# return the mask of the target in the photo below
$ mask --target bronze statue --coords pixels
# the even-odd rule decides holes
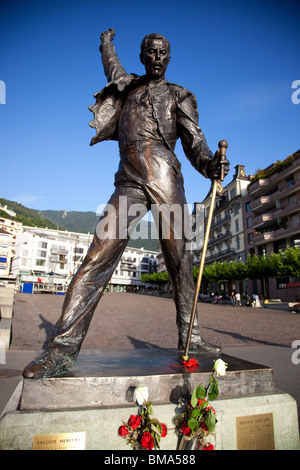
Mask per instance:
[[[120,221],[120,197],[127,197],[127,205],[141,203],[148,211],[153,204],[159,209],[164,204],[179,206],[184,212],[186,203],[181,166],[174,152],[176,140],[180,137],[185,154],[197,171],[209,179],[220,179],[220,162],[218,153],[213,155],[198,124],[198,115],[196,99],[190,91],[178,85],[169,83],[165,78],[165,73],[170,60],[170,44],[164,37],[158,34],[149,34],[142,40],[140,58],[147,72],[142,76],[126,73],[119,60],[113,44],[114,29],[102,33],[100,49],[105,73],[109,83],[101,92],[95,94],[96,104],[90,107],[94,114],[94,120],[90,125],[96,128],[96,134],[90,145],[106,140],[119,140],[120,162],[115,178],[115,190],[108,203],[115,209],[116,219]],[[24,369],[23,374],[25,378],[38,378],[55,376],[69,369],[76,359],[92,318],[95,309],[119,261],[130,237],[108,237],[101,225],[104,215],[99,221],[93,241],[81,266],[73,278],[67,291],[61,316],[54,328],[47,349]],[[176,306],[179,340],[178,349],[183,350],[189,325],[195,288],[192,273],[192,262],[191,253],[185,249],[186,237],[178,238],[174,236],[175,228],[171,225],[169,238],[160,236],[160,243],[171,282]],[[196,315],[189,350],[199,352],[219,353],[221,349],[206,342],[201,338]],[[229,163],[226,159],[224,174],[228,173]],[[127,216],[127,229],[134,217]]]

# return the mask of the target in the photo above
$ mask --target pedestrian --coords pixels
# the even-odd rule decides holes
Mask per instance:
[[[235,307],[235,303],[236,299],[235,300],[235,295],[234,290],[231,294],[230,298],[232,306]]]
[[[257,294],[253,294],[253,306],[257,308],[260,307],[261,307],[260,301],[259,300],[259,296]]]
[[[241,296],[239,292],[237,292],[235,296],[236,305],[234,306],[239,307],[243,306],[241,304]]]

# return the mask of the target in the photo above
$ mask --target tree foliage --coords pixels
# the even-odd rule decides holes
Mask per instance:
[[[233,280],[258,279],[269,278],[275,278],[280,279],[293,277],[300,278],[300,247],[287,247],[285,250],[265,256],[248,255],[246,263],[240,261],[224,262],[216,262],[212,264],[204,266],[202,280],[209,282],[217,282]],[[141,275],[141,280],[146,283],[161,284],[169,281],[169,277],[167,271],[157,273]],[[195,281],[198,277],[199,267],[193,267],[193,277]]]

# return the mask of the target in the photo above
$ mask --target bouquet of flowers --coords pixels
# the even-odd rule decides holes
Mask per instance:
[[[217,380],[214,376],[215,372],[217,375],[225,375],[227,364],[220,359],[219,359],[214,362],[212,373],[207,387],[200,385],[194,390],[190,401],[186,403],[185,411],[174,419],[178,435],[182,437],[186,440],[197,439],[199,442],[199,447],[203,450],[212,450],[215,448],[208,439],[213,432],[217,423],[216,412],[213,407],[209,405],[209,401],[216,399],[219,393]]]
[[[125,439],[127,444],[131,445],[132,448],[137,449],[141,449],[152,450],[153,448],[158,449],[160,448],[160,440],[167,435],[167,429],[166,425],[150,415],[153,415],[152,402],[148,400],[148,387],[137,387],[134,394],[134,398],[142,407],[139,415],[131,415],[127,423],[125,422],[118,428],[118,434]]]

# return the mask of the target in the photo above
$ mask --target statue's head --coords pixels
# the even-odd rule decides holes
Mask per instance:
[[[159,78],[163,77],[165,73],[170,60],[170,45],[167,39],[163,36],[157,33],[147,34],[143,40],[141,44],[141,48],[140,59],[142,63],[145,67],[146,73],[149,78]]]

